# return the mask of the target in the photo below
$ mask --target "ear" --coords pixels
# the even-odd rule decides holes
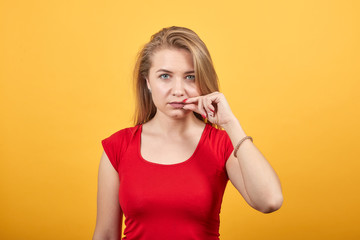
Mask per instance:
[[[148,89],[151,89],[149,81],[147,77],[145,77],[145,78],[147,85]]]

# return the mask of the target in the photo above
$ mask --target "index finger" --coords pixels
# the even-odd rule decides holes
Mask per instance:
[[[194,97],[182,100],[184,101],[182,102],[186,104],[189,103],[193,103],[199,101],[197,100],[203,96],[196,96],[198,97]]]

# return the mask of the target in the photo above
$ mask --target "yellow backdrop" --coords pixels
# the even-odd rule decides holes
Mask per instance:
[[[109,1],[38,1],[1,0],[0,5],[0,94],[1,106],[0,239],[91,239],[96,219],[97,170],[102,150],[100,140],[121,129],[130,126],[134,105],[131,78],[136,53],[152,34],[164,27],[175,25],[191,28],[204,40],[210,50],[220,81],[221,89],[246,133],[254,138],[254,142],[276,171],[282,181],[284,203],[281,209],[271,214],[264,214],[250,208],[229,181],[224,197],[221,213],[220,236],[222,240],[249,239],[359,239],[358,221],[360,200],[359,147],[360,31],[360,1],[285,1],[193,1]]]

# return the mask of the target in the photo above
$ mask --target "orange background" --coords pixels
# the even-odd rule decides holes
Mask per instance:
[[[175,25],[191,28],[203,39],[209,49],[219,76],[221,89],[246,133],[254,138],[254,142],[279,175],[283,186],[284,203],[281,209],[271,214],[264,214],[250,208],[229,181],[224,197],[221,213],[220,236],[222,240],[250,239],[359,239],[359,184],[360,90],[360,6],[359,1],[204,1],[94,1],[13,1],[0,1],[0,101],[1,105],[0,134],[1,165],[0,170],[0,239],[91,239],[96,219],[97,170],[102,150],[100,140],[121,129],[130,126],[134,107],[131,79],[136,53],[152,34],[164,27]]]

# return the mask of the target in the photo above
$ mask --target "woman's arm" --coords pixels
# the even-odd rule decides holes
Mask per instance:
[[[246,139],[241,145],[237,152],[237,158],[231,155],[227,163],[227,169],[230,180],[236,187],[244,197],[247,202],[253,207],[258,210],[265,213],[273,212],[281,207],[283,199],[281,187],[279,179],[267,160],[250,140]],[[228,103],[224,95],[219,92],[214,92],[206,95],[190,98],[183,101],[185,104],[183,108],[194,111],[209,119],[209,121],[223,127],[229,136],[234,148],[242,138],[246,136],[238,120],[232,112]]]
[[[240,171],[238,175],[242,176],[241,180],[252,207],[264,213],[269,213],[277,210],[281,207],[283,200],[282,191],[280,181],[277,175],[269,163],[252,142],[250,139],[246,139],[240,146],[237,152],[237,160],[240,167]],[[246,135],[237,119],[234,116],[233,120],[222,126],[229,136],[234,146],[235,147],[240,140]],[[235,158],[232,154],[229,158]]]
[[[97,206],[97,215],[95,231],[94,230],[93,240],[117,240],[121,239],[122,225],[122,216],[123,214],[119,202],[118,194],[120,184],[118,174],[114,168],[111,164],[105,152],[103,152],[99,165],[98,178]]]

